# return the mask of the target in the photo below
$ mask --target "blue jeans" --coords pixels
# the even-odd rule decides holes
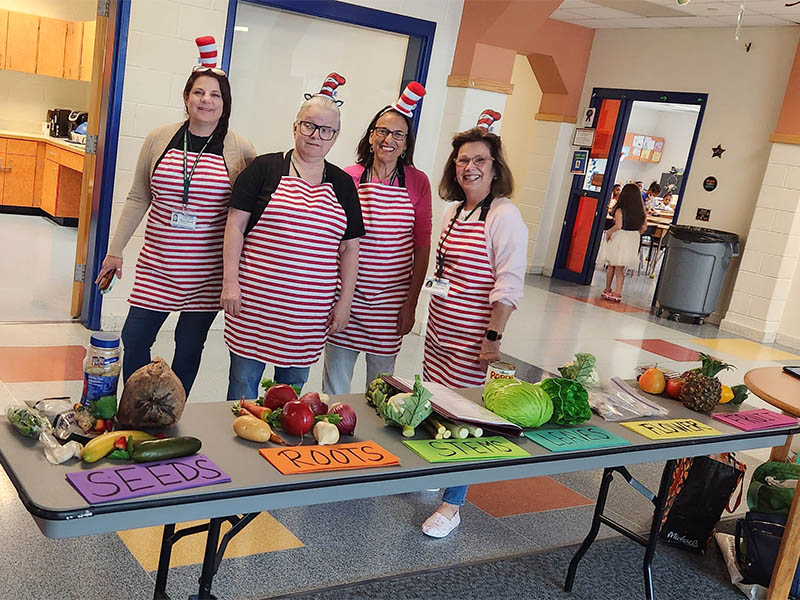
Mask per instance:
[[[332,395],[351,394],[351,383],[355,362],[361,352],[340,347],[328,342],[325,348],[323,370],[323,378],[322,391],[327,394]],[[393,375],[397,355],[386,356],[373,354],[365,352],[366,368],[366,375],[365,390],[378,375],[385,374]]]
[[[465,505],[468,487],[469,486],[454,486],[446,488],[446,489],[443,495],[443,502],[459,506]]]
[[[265,363],[254,359],[246,358],[230,352],[229,384],[227,394],[227,400],[239,400],[243,397],[247,399],[258,399],[260,390],[260,384],[265,367]],[[308,378],[310,367],[282,367],[274,366],[274,379],[276,383],[280,383],[297,386],[302,388]]]
[[[186,311],[180,313],[174,335],[175,351],[171,367],[181,382],[188,397],[198,371],[204,345],[210,328],[218,311]],[[131,306],[121,333],[121,337],[124,348],[123,359],[123,382],[127,380],[134,372],[151,362],[151,348],[161,327],[170,313]]]

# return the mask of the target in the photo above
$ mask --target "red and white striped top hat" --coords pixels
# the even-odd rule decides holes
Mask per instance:
[[[345,84],[346,82],[345,78],[336,72],[331,72],[326,78],[320,90],[317,94],[310,94],[306,93],[305,96],[306,101],[316,95],[319,96],[324,96],[334,101],[336,104],[341,105],[342,101],[337,99],[336,96],[338,87]]]
[[[497,121],[501,119],[502,115],[498,112],[491,109],[485,109],[481,114],[479,118],[477,123],[477,127],[483,129],[487,131],[491,131],[492,125]]]
[[[196,38],[195,41],[198,47],[199,53],[198,63],[206,68],[217,68],[218,54],[215,38],[212,36],[202,36]]]
[[[405,116],[411,118],[417,105],[426,92],[425,88],[418,82],[412,80],[406,87],[399,99],[389,107]]]

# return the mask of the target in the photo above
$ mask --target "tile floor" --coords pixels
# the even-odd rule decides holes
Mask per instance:
[[[433,540],[420,535],[419,525],[440,502],[440,493],[426,492],[273,511],[239,535],[229,558],[223,562],[213,588],[219,599],[265,598],[390,575],[431,569],[577,543],[587,532],[600,475],[595,471],[473,486],[463,513],[463,525],[447,539]],[[721,334],[711,326],[676,325],[644,314],[619,312],[550,290],[551,281],[532,277],[519,311],[513,316],[502,346],[510,361],[524,361],[550,373],[580,350],[597,355],[600,377],[633,376],[635,365],[655,363],[680,372],[691,366],[694,353],[711,349],[738,369],[720,375],[726,384],[739,384],[747,369],[792,361],[794,354],[786,349],[756,345]],[[151,596],[155,573],[153,535],[158,539],[159,530],[149,529],[60,541],[44,539],[21,504],[6,476],[0,475],[0,502],[4,515],[0,528],[3,570],[14,575],[0,582],[0,598],[100,598],[146,598]],[[0,411],[12,401],[66,395],[76,399],[83,387],[75,368],[91,333],[75,323],[53,324],[0,324]],[[211,332],[190,402],[222,401],[227,383],[227,353],[220,330]],[[169,594],[174,598],[185,597],[196,589],[202,539],[179,542],[170,575]],[[649,524],[648,504],[627,486],[614,486],[608,508],[627,527],[641,530]],[[422,337],[409,335],[396,365],[398,374],[410,375],[420,370]],[[657,486],[661,464],[633,465],[630,470],[646,484]],[[172,332],[160,333],[152,354],[172,358]],[[102,565],[103,577],[87,576],[76,565]],[[752,466],[766,458],[766,450],[747,453],[742,457]],[[312,368],[308,388],[320,387],[321,365]],[[357,364],[354,381],[364,381],[363,359]],[[604,527],[601,537],[615,535]],[[532,375],[540,372],[535,367],[526,367]],[[42,587],[42,576],[52,584]]]

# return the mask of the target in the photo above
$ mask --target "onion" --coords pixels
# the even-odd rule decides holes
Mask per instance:
[[[316,416],[328,414],[328,406],[326,402],[328,398],[327,394],[323,394],[318,392],[308,392],[299,398],[300,402],[304,402],[310,406],[315,415]]]
[[[297,400],[297,394],[292,386],[285,384],[275,384],[266,391],[264,399],[264,406],[273,410],[283,407],[288,402]]]
[[[342,435],[353,435],[356,425],[357,419],[355,410],[348,404],[337,402],[330,406],[328,414],[337,414],[341,416],[341,421],[336,425]]]
[[[280,419],[281,423],[281,428],[286,432],[293,435],[302,436],[311,431],[314,424],[314,415],[312,410],[306,403],[295,400],[288,402],[283,406]]]

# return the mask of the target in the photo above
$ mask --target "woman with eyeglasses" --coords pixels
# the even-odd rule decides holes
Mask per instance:
[[[436,256],[437,262],[426,335],[423,367],[424,379],[453,388],[482,386],[485,382],[488,363],[499,359],[502,335],[511,314],[517,307],[522,296],[527,257],[528,233],[520,212],[509,198],[513,190],[513,178],[505,159],[500,138],[488,129],[502,115],[488,110],[483,112],[476,127],[453,137],[452,149],[439,186],[439,195],[451,204],[446,210]],[[460,524],[459,507],[465,503],[467,486],[459,486],[446,489],[441,506],[423,523],[422,532],[432,537],[444,537]]]
[[[413,112],[426,90],[419,83],[411,82],[395,103],[380,110],[373,118],[358,145],[356,164],[345,169],[357,186],[366,232],[359,242],[358,274],[348,327],[330,336],[325,349],[323,391],[329,394],[349,394],[355,361],[361,352],[366,353],[366,385],[380,374],[392,374],[403,337],[413,328],[417,303],[428,265],[431,228],[431,191],[427,176],[413,166],[414,140],[412,121]]]
[[[365,233],[357,192],[350,175],[324,160],[340,133],[341,121],[336,89],[346,81],[339,75],[331,72],[317,95],[308,95],[300,108],[293,126],[295,144],[292,150],[259,156],[241,175],[234,186],[225,235],[223,288],[221,302],[226,313],[225,336],[231,358],[227,399],[258,398],[260,380],[267,362],[273,364],[275,382],[302,387],[307,380],[310,367],[319,359],[328,336],[345,328],[348,321],[358,267],[359,237]]]
[[[175,333],[175,349],[172,368],[182,383],[188,396],[198,371],[207,334],[220,308],[223,269],[222,248],[228,205],[233,182],[257,154],[251,143],[228,129],[231,107],[230,85],[224,71],[215,67],[217,52],[213,36],[197,37],[201,63],[194,68],[184,87],[183,96],[187,118],[185,122],[155,129],[144,141],[133,176],[133,183],[96,282],[105,292],[114,277],[122,278],[123,251],[143,218],[147,214],[144,242],[137,260],[133,285],[129,298],[130,308],[122,330],[124,380],[151,360],[151,348],[162,325],[171,312],[179,312]]]

